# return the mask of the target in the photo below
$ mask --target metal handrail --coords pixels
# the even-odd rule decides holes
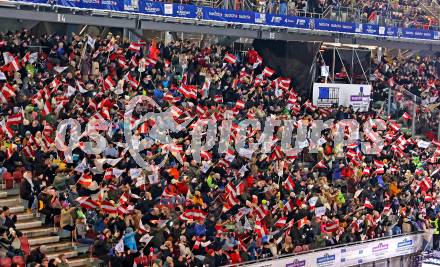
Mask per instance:
[[[249,261],[237,264],[229,265],[225,265],[225,267],[240,266],[248,265],[251,264],[264,262],[273,260],[282,259],[295,256],[312,253],[321,251],[326,250],[357,245],[376,241],[390,239],[405,236],[416,234],[421,234],[426,232],[424,231],[413,231],[415,232],[408,233],[404,233],[402,234],[389,236],[372,239],[365,240],[356,242],[352,242],[347,244],[343,244],[326,247],[307,251],[298,253],[293,253],[281,255],[276,256],[268,258],[253,260],[255,261]]]

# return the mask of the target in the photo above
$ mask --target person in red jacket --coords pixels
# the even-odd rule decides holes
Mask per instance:
[[[241,262],[242,260],[239,252],[238,247],[234,247],[230,253],[229,254],[230,264],[236,264]]]

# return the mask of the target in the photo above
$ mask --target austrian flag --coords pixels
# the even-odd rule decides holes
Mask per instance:
[[[116,82],[114,81],[113,80],[110,76],[109,77],[108,75],[104,81],[104,89],[108,90],[112,89],[116,86]]]
[[[129,48],[127,48],[131,51],[139,52],[141,50],[141,46],[140,44],[135,42],[131,42]]]
[[[227,53],[226,54],[224,58],[224,62],[225,61],[230,64],[235,64],[237,60],[237,57],[231,54]]]
[[[263,75],[267,77],[271,77],[275,72],[275,71],[267,67],[265,67],[262,73],[263,73]]]
[[[241,100],[237,100],[235,107],[238,109],[243,109],[245,107],[245,103]]]
[[[44,103],[43,109],[42,111],[42,115],[45,116],[50,115],[48,114],[52,113],[52,109],[50,101],[47,98]]]

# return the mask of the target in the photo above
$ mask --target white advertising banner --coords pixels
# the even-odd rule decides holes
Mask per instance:
[[[313,88],[313,104],[319,107],[330,107],[335,104],[339,107],[341,105],[345,107],[353,106],[353,109],[363,112],[368,110],[370,103],[371,89],[371,85],[359,84],[341,84],[319,83],[314,83]]]
[[[344,266],[354,266],[371,262],[381,261],[381,260],[400,256],[415,253],[422,250],[423,240],[423,233],[414,234],[364,243],[355,245],[349,245],[342,247],[301,254],[294,256],[259,262],[260,263],[253,263],[245,266],[258,267],[313,267],[317,266],[321,267]]]

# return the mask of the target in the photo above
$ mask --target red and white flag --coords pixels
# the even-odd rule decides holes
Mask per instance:
[[[274,225],[276,225],[274,226],[278,228],[282,228],[286,225],[287,221],[287,217],[282,217],[276,221]]]
[[[309,100],[307,100],[304,104],[303,106],[307,109],[306,110],[313,112],[318,108]]]
[[[93,180],[91,175],[89,174],[84,174],[79,178],[78,183],[86,187],[90,186],[92,184]]]
[[[370,209],[374,209],[373,205],[371,203],[368,198],[366,198],[364,203],[364,207]]]
[[[138,52],[141,50],[141,44],[140,44],[136,42],[131,42],[129,48],[127,48],[131,51]]]
[[[50,83],[50,87],[54,90],[56,90],[61,84],[61,82],[56,78]]]
[[[13,71],[19,71],[21,69],[21,65],[19,60],[17,59],[19,58],[15,58],[10,64],[10,68],[11,67]]]
[[[223,103],[223,96],[221,95],[215,95],[214,97],[214,101],[217,103]]]
[[[172,115],[174,118],[178,118],[184,113],[181,109],[176,106],[172,106],[170,109],[170,111]]]
[[[26,157],[29,158],[35,157],[35,152],[30,145],[26,145],[23,149],[23,151]]]
[[[193,99],[197,99],[197,86],[192,85],[188,85],[182,84],[178,89],[179,92],[186,98]]]
[[[237,60],[237,57],[229,53],[226,53],[225,58],[224,56],[224,61],[225,61],[230,64],[235,64]]]
[[[291,82],[291,79],[289,78],[281,78],[281,77],[277,79],[278,81],[278,87],[284,90],[289,90]]]
[[[363,170],[362,175],[370,175],[371,168],[368,166],[366,166]]]
[[[109,90],[113,89],[116,85],[116,83],[117,82],[113,81],[113,79],[109,76],[108,75],[104,81],[104,89]]]
[[[404,114],[402,116],[403,119],[406,120],[410,120],[413,118],[406,112],[404,112]]]
[[[261,220],[265,218],[269,213],[269,212],[263,204],[262,206],[258,206],[254,208],[254,211],[256,214]]]
[[[157,62],[157,60],[153,58],[149,57],[146,58],[146,62],[149,66],[152,65],[150,66],[155,66]]]
[[[325,230],[328,232],[332,232],[332,233],[336,232],[339,228],[339,222],[337,221],[330,220],[326,222],[325,226]]]
[[[202,150],[200,154],[202,159],[206,161],[208,161],[212,159],[212,154],[210,152],[203,150]]]
[[[139,87],[139,83],[137,79],[128,73],[126,76],[126,81],[128,81],[128,82],[133,89],[137,89]]]
[[[291,178],[290,174],[284,183],[284,188],[289,191],[293,191],[295,188],[295,183],[292,177]]]
[[[117,213],[117,207],[115,207],[113,203],[109,201],[102,201],[100,205],[100,209],[104,212],[107,213]]]
[[[20,113],[16,113],[18,114],[8,115],[6,121],[6,125],[20,125],[22,123],[23,119],[22,114]]]
[[[381,161],[377,160],[374,160],[374,165],[375,163],[376,168],[382,168],[386,165]]]
[[[267,77],[270,77],[276,72],[268,67],[265,67],[262,73],[263,75]]]
[[[322,160],[318,162],[314,167],[315,168],[322,169],[326,169],[328,168],[324,161]]]
[[[389,128],[393,131],[396,132],[400,130],[400,126],[396,123],[391,121],[389,124]]]
[[[236,109],[242,109],[246,106],[245,105],[244,101],[240,100],[237,100],[235,106]]]
[[[50,101],[47,98],[44,102],[43,110],[42,111],[42,115],[45,116],[46,116],[52,113],[52,109]]]
[[[208,214],[208,213],[198,209],[193,209],[189,210],[185,210],[179,217],[179,219],[184,220],[196,220],[196,221],[200,220],[204,220]]]
[[[94,209],[98,208],[99,204],[95,201],[93,201],[90,197],[86,196],[82,196],[84,197],[79,197],[75,200],[80,204],[80,206],[85,208],[88,209]]]
[[[423,191],[427,191],[432,188],[432,181],[428,178],[430,177],[426,177],[420,181],[419,186],[422,192]]]
[[[255,227],[254,228],[255,232],[260,238],[269,234],[269,233],[266,226],[262,224],[263,223],[259,220],[258,219],[255,223]]]

